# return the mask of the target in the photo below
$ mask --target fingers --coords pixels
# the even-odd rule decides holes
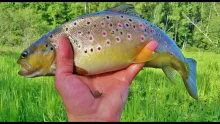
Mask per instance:
[[[73,50],[70,43],[68,38],[64,36],[61,36],[59,39],[59,45],[57,57],[57,63],[56,68],[57,66],[56,73],[56,77],[58,76],[60,77],[74,73],[73,72],[74,63],[73,56]]]
[[[129,66],[126,70],[126,75],[125,75],[127,79],[129,82],[130,84],[132,81],[143,67],[144,65],[144,63],[136,63],[138,64],[133,64]]]
[[[131,84],[131,82],[143,67],[145,63],[139,63],[137,64],[133,64],[126,69],[127,74],[126,75],[127,80],[128,78],[128,82],[129,80]],[[147,50],[154,51],[158,45],[157,41],[151,41],[144,47],[148,48],[145,50],[149,49]]]
[[[158,45],[158,42],[154,40],[152,41],[151,41],[145,46],[152,51],[154,51]]]
[[[88,99],[93,99],[95,98],[91,97],[88,96],[92,96],[88,89],[87,85],[86,85],[75,75],[73,75],[74,65],[74,56],[72,46],[67,36],[61,36],[59,39],[59,46],[57,56],[56,74],[55,79],[55,87],[58,92],[61,96],[65,104],[68,104],[68,103],[70,100],[71,102],[70,104],[75,104],[75,103],[71,101],[72,98],[74,101],[77,97],[78,99],[79,94],[85,97],[89,97]]]

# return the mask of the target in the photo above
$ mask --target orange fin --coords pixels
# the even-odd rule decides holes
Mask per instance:
[[[156,53],[147,47],[144,47],[141,52],[137,55],[133,62],[134,63],[140,63],[144,62],[149,61],[157,57],[158,53]]]

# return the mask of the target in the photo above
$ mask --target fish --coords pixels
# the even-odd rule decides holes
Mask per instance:
[[[62,35],[66,35],[70,40],[74,53],[74,74],[81,75],[96,75],[123,69],[134,63],[145,63],[144,68],[149,68],[162,69],[165,74],[171,82],[177,82],[176,74],[180,76],[190,96],[196,100],[198,100],[198,96],[196,82],[196,69],[197,61],[192,58],[185,58],[181,51],[172,38],[156,25],[145,19],[141,18],[135,10],[134,5],[130,4],[123,4],[114,7],[80,16],[77,17],[60,25],[44,34],[37,40],[22,52],[17,62],[23,67],[18,73],[18,74],[27,78],[33,78],[43,76],[55,76],[56,70],[56,56],[58,51],[59,43],[58,38]],[[152,40],[156,40],[158,44],[153,54],[148,58],[139,55],[145,46]]]

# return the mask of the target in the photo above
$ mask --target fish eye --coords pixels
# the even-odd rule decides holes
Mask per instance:
[[[21,54],[22,58],[26,58],[28,54],[28,53],[29,52],[25,51]]]

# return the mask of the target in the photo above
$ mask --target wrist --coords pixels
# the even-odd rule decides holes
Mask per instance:
[[[119,122],[120,120],[120,116],[113,116],[103,117],[103,115],[96,116],[96,115],[79,116],[74,116],[70,114],[68,114],[68,122]]]

